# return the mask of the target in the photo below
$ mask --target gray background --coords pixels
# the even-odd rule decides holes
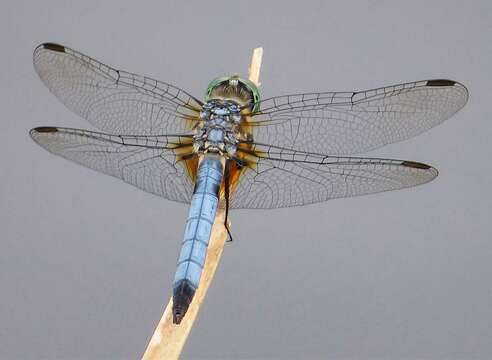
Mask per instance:
[[[161,2],[111,1],[100,2],[4,1],[0,7],[1,68],[0,195],[0,359],[133,359],[141,356],[168,299],[187,208],[145,193],[122,182],[55,157],[35,145],[28,136],[29,128],[44,125],[90,128],[84,120],[69,112],[42,84],[32,68],[31,52],[39,42],[54,41],[70,46],[114,66],[171,82],[201,97],[208,82],[217,75],[246,71],[252,48],[261,44],[266,49],[261,78],[265,97],[301,91],[362,89],[428,78],[453,78],[467,85],[472,95],[465,109],[444,124],[414,139],[383,148],[370,154],[428,162],[441,170],[435,182],[417,188],[276,211],[238,211],[231,214],[236,242],[227,245],[219,270],[183,354],[185,359],[208,358],[439,359],[492,358],[491,221],[491,38],[492,8],[489,2],[442,1],[304,2],[229,1]]]

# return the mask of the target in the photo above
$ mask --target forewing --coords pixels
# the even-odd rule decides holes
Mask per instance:
[[[186,203],[190,202],[193,189],[193,184],[185,162],[180,160],[176,153],[185,153],[188,147],[191,152],[191,138],[174,136],[115,136],[107,134],[76,129],[48,127],[39,127],[31,130],[30,134],[34,141],[50,152],[92,169],[118,178],[143,190],[163,197],[170,200]]]
[[[68,108],[89,121],[92,125],[101,130],[117,134],[155,135],[164,134],[180,134],[191,130],[197,121],[201,102],[186,92],[172,85],[149,78],[112,68],[79,52],[58,44],[47,43],[39,46],[35,49],[33,56],[34,67],[41,79],[53,94],[57,96]]]
[[[332,92],[289,95],[266,99],[260,103],[260,111],[252,116],[250,124],[255,142],[319,153],[343,155],[365,152],[388,144],[410,138],[439,124],[461,109],[468,100],[468,91],[462,84],[449,80],[426,80],[356,92]]]
[[[255,144],[247,148],[240,146],[246,168],[239,179],[232,196],[231,203],[231,208],[262,208],[269,209],[305,205],[325,201],[330,199],[355,196],[411,187],[428,182],[435,178],[438,173],[436,169],[425,164],[409,161],[369,158],[326,156],[271,146]]]

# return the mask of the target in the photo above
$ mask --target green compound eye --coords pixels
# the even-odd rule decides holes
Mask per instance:
[[[225,85],[230,87],[233,86],[238,88],[238,94],[240,89],[246,89],[249,99],[241,99],[248,102],[251,101],[253,102],[251,109],[253,113],[257,111],[259,107],[260,97],[260,93],[258,87],[252,82],[250,80],[241,78],[237,76],[222,76],[216,78],[208,85],[205,96],[205,101],[209,101],[214,94],[214,90],[216,90],[220,87]]]

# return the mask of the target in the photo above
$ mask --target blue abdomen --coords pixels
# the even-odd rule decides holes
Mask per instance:
[[[195,292],[198,286],[205,261],[209,240],[219,201],[219,192],[222,180],[223,172],[223,166],[219,156],[213,155],[206,155],[201,162],[198,169],[197,178],[188,216],[186,223],[184,237],[174,280],[173,289],[173,322],[179,324],[193,298]]]

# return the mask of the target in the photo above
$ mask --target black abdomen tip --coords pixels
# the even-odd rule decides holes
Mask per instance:
[[[185,315],[192,300],[196,290],[194,286],[187,280],[183,280],[174,288],[173,295],[173,324],[179,324]]]

